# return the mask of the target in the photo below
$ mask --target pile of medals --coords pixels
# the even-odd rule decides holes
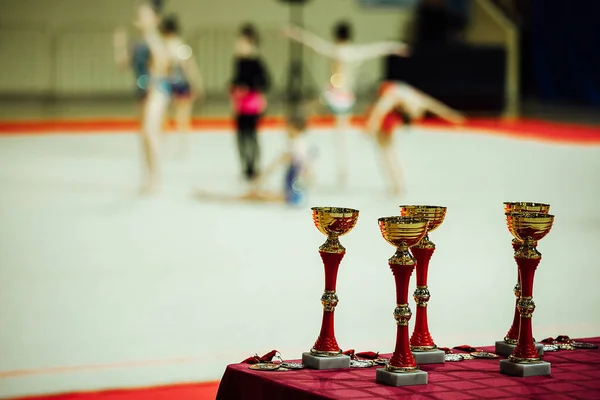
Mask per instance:
[[[578,342],[569,338],[570,337],[565,335],[561,335],[554,338],[550,337],[543,340],[541,342],[543,345],[543,352],[552,352],[562,350],[589,349],[596,349],[599,347],[592,343]]]
[[[355,349],[352,349],[342,353],[351,357],[350,366],[352,368],[369,368],[378,365],[386,365],[389,361],[389,359],[380,357],[378,352],[370,352],[372,351],[355,353]]]
[[[249,369],[263,371],[276,371],[280,372],[304,369],[305,367],[302,363],[288,362],[283,360],[278,350],[273,350],[260,357],[256,354],[241,362],[243,363],[250,364]]]
[[[445,362],[455,362],[467,360],[478,359],[495,359],[500,357],[496,354],[492,353],[483,351],[481,349],[477,349],[468,345],[464,345],[460,346],[457,346],[452,349],[447,348],[438,348],[445,352]],[[465,352],[463,353],[454,353],[453,350],[460,350]]]

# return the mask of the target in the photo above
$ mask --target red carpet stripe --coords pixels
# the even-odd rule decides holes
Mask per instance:
[[[155,400],[214,400],[217,394],[219,382],[190,383],[142,388],[108,390],[104,391],[86,392],[79,392],[63,394],[36,396],[23,397],[8,399],[6,400],[146,400],[150,399]]]
[[[531,119],[506,120],[477,118],[469,120],[467,124],[458,128],[458,132],[491,134],[523,139],[567,144],[590,145],[600,144],[600,127],[575,124],[560,123]],[[17,135],[26,134],[33,135],[60,134],[111,133],[129,132],[138,130],[139,124],[134,119],[84,119],[78,120],[9,121],[0,121],[0,135]],[[231,118],[199,118],[193,120],[193,128],[197,130],[232,130],[233,126]],[[283,124],[283,117],[266,117],[261,125],[266,128],[281,128]],[[333,121],[331,117],[311,118],[310,127],[333,127]],[[437,120],[425,120],[418,125],[431,128],[451,126]],[[353,122],[358,128],[364,124],[364,117],[354,117]]]

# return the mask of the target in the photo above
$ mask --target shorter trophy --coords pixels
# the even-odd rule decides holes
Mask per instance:
[[[302,358],[303,364],[310,368],[318,369],[350,368],[350,356],[343,355],[335,337],[334,326],[334,312],[339,300],[336,293],[336,286],[338,269],[346,250],[340,243],[338,238],[352,230],[356,224],[359,214],[358,210],[347,208],[325,207],[313,207],[312,211],[313,221],[318,230],[327,236],[326,242],[318,249],[324,265],[325,273],[325,290],[321,298],[321,302],[323,306],[323,315],[321,328],[319,336],[311,351],[303,353]]]
[[[549,375],[551,371],[550,363],[543,361],[535,346],[532,333],[532,315],[535,309],[535,304],[533,300],[533,285],[535,272],[542,256],[537,250],[537,242],[546,236],[551,230],[555,216],[542,213],[508,213],[507,218],[507,226],[512,235],[522,243],[514,256],[518,266],[521,285],[521,291],[518,306],[520,317],[518,340],[514,351],[507,360],[500,360],[500,372],[508,375],[521,377],[530,376]]]
[[[416,302],[416,317],[414,330],[410,340],[411,349],[418,365],[441,363],[445,363],[445,352],[438,349],[429,331],[427,310],[430,297],[427,281],[428,277],[429,262],[436,248],[435,244],[429,240],[429,233],[437,229],[443,222],[445,218],[447,207],[420,205],[401,205],[400,210],[401,216],[409,216],[423,218],[428,221],[427,233],[423,239],[416,245],[412,247],[410,251],[416,260],[416,289],[413,295]]]
[[[376,381],[393,386],[406,386],[427,384],[428,378],[427,373],[418,369],[416,361],[410,349],[408,322],[412,315],[408,302],[408,292],[410,277],[417,263],[408,249],[420,242],[427,233],[428,221],[422,218],[400,217],[379,218],[378,222],[383,238],[390,244],[397,248],[396,253],[388,260],[388,264],[391,269],[395,279],[396,289],[396,307],[393,314],[397,324],[397,332],[395,349],[391,358],[385,368],[377,369],[376,374]]]
[[[513,352],[518,340],[520,317],[518,306],[521,290],[521,284],[518,269],[517,282],[513,290],[516,297],[516,303],[514,311],[514,315],[512,324],[508,332],[502,341],[495,342],[495,353],[501,355],[508,357]],[[548,214],[550,208],[550,204],[530,202],[504,202],[504,207],[505,215],[512,213],[537,213]],[[512,243],[512,247],[515,253],[521,245],[521,241],[517,238],[513,238]],[[543,345],[537,342],[535,346],[541,357],[543,354]]]

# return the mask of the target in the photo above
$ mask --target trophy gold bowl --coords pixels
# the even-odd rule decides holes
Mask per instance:
[[[324,265],[325,275],[325,289],[321,299],[323,310],[323,315],[320,333],[318,338],[310,352],[303,353],[303,363],[311,368],[318,369],[349,368],[350,364],[350,357],[343,355],[335,337],[334,324],[334,312],[339,300],[336,291],[336,287],[338,271],[341,261],[345,254],[346,250],[339,241],[339,237],[345,235],[353,229],[357,222],[359,211],[351,208],[325,207],[312,207],[312,213],[313,221],[317,229],[327,237],[325,243],[319,247],[319,252]]]
[[[503,341],[496,342],[495,352],[508,357],[513,351],[518,339],[520,316],[518,309],[518,305],[521,289],[521,284],[519,275],[518,275],[516,284],[513,290],[516,300],[512,325],[505,336]],[[550,204],[530,202],[504,202],[504,210],[505,214],[516,213],[535,213],[548,214],[550,208]],[[521,241],[514,236],[512,240],[512,246],[515,253],[521,245]],[[539,344],[536,346],[540,354],[543,354],[543,345]]]
[[[400,216],[415,217],[426,219],[429,222],[426,233],[423,239],[410,250],[416,261],[416,289],[413,296],[417,306],[414,331],[410,339],[410,346],[418,364],[444,363],[445,356],[445,352],[438,349],[430,334],[428,324],[427,307],[430,296],[427,282],[428,276],[429,263],[436,246],[429,238],[429,233],[437,229],[443,223],[448,208],[440,206],[416,205],[402,205],[400,208]]]
[[[427,373],[419,370],[415,359],[410,349],[408,323],[412,315],[408,302],[408,288],[411,275],[416,265],[416,261],[408,250],[416,245],[425,237],[429,223],[427,219],[420,217],[395,216],[397,217],[386,217],[378,219],[379,226],[383,237],[387,242],[397,248],[395,253],[387,262],[395,278],[396,292],[396,307],[393,314],[397,324],[396,343],[394,353],[385,368],[378,369],[376,373],[376,381],[395,386],[427,384]]]
[[[506,214],[507,227],[510,233],[521,243],[514,256],[518,266],[521,288],[518,306],[520,316],[518,340],[515,348],[509,359],[500,361],[500,371],[508,375],[521,376],[546,375],[550,374],[550,364],[542,361],[541,357],[534,343],[532,332],[532,315],[535,309],[535,304],[533,300],[533,285],[535,272],[542,256],[537,249],[537,242],[545,237],[552,228],[555,216],[545,213],[512,212]]]

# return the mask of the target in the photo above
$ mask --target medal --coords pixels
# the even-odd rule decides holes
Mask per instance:
[[[546,352],[554,352],[559,350],[558,346],[556,345],[544,345],[543,347],[543,351]]]
[[[389,361],[389,359],[383,358],[378,358],[374,360],[374,363],[378,365],[387,365],[387,364]]]
[[[367,368],[372,367],[376,364],[373,361],[369,360],[351,360],[350,363],[350,367],[353,368]]]
[[[454,362],[463,361],[464,359],[462,355],[461,354],[449,353],[450,354],[445,354],[445,361],[448,362]]]
[[[589,349],[597,349],[598,347],[598,345],[591,343],[576,342],[572,342],[571,344],[574,348]]]
[[[575,350],[575,347],[570,343],[559,343],[558,346],[560,350]]]
[[[461,353],[460,356],[465,360],[471,360],[475,358],[472,354],[468,353]]]
[[[270,363],[264,363],[254,364],[249,366],[249,369],[253,370],[266,371],[273,371],[278,369],[282,366],[279,364],[268,362]]]
[[[476,358],[489,358],[487,359],[494,358],[499,358],[499,356],[493,353],[486,352],[482,351],[476,351],[469,354]]]
[[[303,369],[305,368],[304,364],[300,363],[288,362],[282,362],[281,364],[281,368],[284,368],[290,370],[296,370]]]

